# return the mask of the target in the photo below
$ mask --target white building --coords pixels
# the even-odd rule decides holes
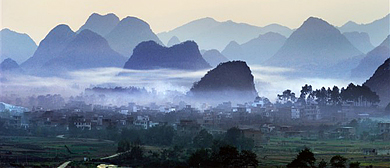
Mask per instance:
[[[299,119],[300,117],[300,111],[302,111],[298,108],[295,108],[294,105],[291,109],[291,119]]]

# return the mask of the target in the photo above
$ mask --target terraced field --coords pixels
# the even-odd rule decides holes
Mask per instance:
[[[114,154],[117,148],[115,143],[112,141],[101,141],[94,139],[75,139],[59,138],[51,137],[53,138],[32,137],[0,136],[0,162],[9,164],[27,166],[58,166],[62,163],[69,160],[76,161],[80,161],[86,158],[96,159]]]
[[[362,141],[346,140],[303,140],[300,138],[271,138],[269,143],[261,148],[255,149],[261,166],[273,167],[274,166],[283,166],[287,164],[293,160],[298,153],[298,151],[306,147],[310,148],[315,155],[318,162],[323,159],[329,163],[330,158],[336,155],[341,155],[349,159],[349,161],[359,161],[361,164],[361,166],[365,166],[372,165],[375,167],[390,167],[390,155],[386,153],[383,155],[367,155],[364,153],[364,149],[374,149],[379,150],[390,149],[390,142],[377,141],[373,142]]]

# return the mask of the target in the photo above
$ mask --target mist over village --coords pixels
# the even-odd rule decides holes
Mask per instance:
[[[298,2],[274,1],[243,2],[213,1],[207,4],[202,0],[198,3],[173,0],[151,4],[146,2],[126,1],[113,2],[101,0],[81,2],[79,7],[68,6],[76,1],[51,1],[41,0],[30,2],[5,0],[0,2],[2,10],[0,40],[0,167],[289,167],[351,167],[390,167],[390,16],[388,0],[362,3],[349,0],[344,3],[320,1],[315,3],[304,0],[298,1],[308,7],[298,6]],[[355,12],[367,6],[364,16]],[[281,12],[291,16],[275,16]],[[80,8],[89,3],[89,8]]]

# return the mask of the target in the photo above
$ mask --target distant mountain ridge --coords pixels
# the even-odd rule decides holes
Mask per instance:
[[[277,24],[273,24],[263,27],[259,27],[243,23],[237,23],[230,20],[229,21],[221,22],[215,20],[212,18],[208,17],[196,20],[195,20],[167,32],[163,32],[158,34],[159,38],[166,43],[171,37],[176,36],[182,40],[193,40],[197,42],[200,48],[208,50],[212,49],[223,50],[226,45],[231,41],[235,41],[239,43],[243,43],[248,41],[262,34],[269,32],[276,32],[285,36],[289,36],[291,34],[292,30],[286,27]]]
[[[336,28],[320,18],[310,17],[295,31],[292,34],[274,56],[263,63],[268,66],[286,67],[296,69],[302,74],[310,76],[332,76],[332,74],[328,74],[326,69],[335,65],[339,62],[362,54],[359,50],[354,47]],[[343,71],[349,71],[348,69]]]
[[[2,29],[0,32],[0,62],[8,58],[10,58],[20,64],[21,63],[25,61],[32,56],[37,48],[37,46],[34,41],[33,41],[29,35],[16,32],[6,28],[7,29]]]
[[[380,98],[380,105],[386,106],[389,102],[390,104],[390,58],[388,58],[383,64],[379,66],[375,72],[364,84],[365,85],[369,87],[370,89],[378,94]]]
[[[221,63],[229,61],[225,56],[221,54],[218,50],[214,49],[213,50],[209,50],[204,52],[202,55],[203,58],[213,67],[215,67]]]
[[[380,45],[371,51],[366,54],[366,55],[359,63],[351,72],[351,77],[358,78],[367,78],[371,76],[374,73],[378,66],[380,66],[386,59],[390,58],[390,48],[389,44],[390,36],[388,36]]]
[[[367,33],[363,32],[346,32],[342,34],[355,46],[355,47],[364,53],[366,53],[374,49],[374,46],[371,44],[369,35]]]
[[[72,31],[68,25],[60,24],[52,29],[40,43],[38,47],[33,56],[28,59],[28,60],[21,64],[21,67],[27,71],[29,73],[34,73],[43,66],[46,62],[59,56],[59,53],[76,37],[76,33]]]
[[[147,41],[139,44],[134,50],[133,54],[125,64],[124,69],[162,69],[166,68],[171,69],[194,70],[206,69],[211,67],[202,57],[199,51],[198,47],[196,43],[192,41],[187,41],[173,46],[168,48],[160,45],[153,41]]]
[[[154,34],[150,27],[148,23],[138,18],[128,16],[120,21],[115,27],[112,31],[105,36],[111,48],[126,57],[130,57],[134,49],[140,42],[152,40],[159,44],[163,44],[155,34]]]
[[[384,17],[380,19],[374,21],[370,23],[364,24],[358,24],[354,22],[350,21],[343,25],[344,26],[339,27],[339,30],[344,33],[345,32],[351,32],[355,31],[360,32],[364,32],[368,33],[371,39],[371,41],[374,46],[378,46],[389,34],[390,30],[390,14],[389,14]]]
[[[167,46],[167,47],[171,47],[172,46],[180,43],[180,39],[179,41],[178,37],[174,36],[168,41]]]
[[[48,75],[51,74],[61,72],[84,69],[106,67],[122,67],[127,59],[121,55],[110,48],[107,41],[102,37],[96,33],[90,30],[86,29],[78,34],[58,55],[58,57],[52,59],[47,62],[42,66],[42,70],[46,71]]]
[[[3,62],[0,63],[0,72],[2,72],[2,73],[6,71],[19,71],[21,70],[19,65],[18,65],[16,61],[15,61],[10,58],[5,59]]]
[[[266,60],[270,58],[282,47],[285,42],[287,38],[277,33],[271,32],[264,34],[260,35],[256,38],[249,41],[240,45],[233,42],[229,43],[221,53],[231,60],[241,60],[245,61],[250,64],[262,64]]]
[[[111,13],[105,15],[101,15],[97,13],[93,13],[92,16],[91,14],[85,23],[85,24],[81,26],[77,32],[78,33],[79,33],[83,30],[88,29],[100,35],[100,36],[104,36],[111,32],[120,21],[118,17],[115,14]]]

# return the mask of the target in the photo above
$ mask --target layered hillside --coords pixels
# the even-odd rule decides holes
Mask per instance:
[[[249,101],[254,99],[257,95],[254,83],[254,78],[252,74],[250,69],[245,62],[241,61],[229,61],[219,65],[215,68],[211,70],[199,81],[194,83],[189,93],[196,98],[203,99],[212,99],[236,101],[236,100],[245,101]]]
[[[134,50],[133,54],[126,63],[124,67],[126,69],[162,69],[166,68],[171,69],[194,70],[206,69],[211,67],[202,57],[199,51],[198,47],[196,43],[192,41],[187,41],[177,45],[168,48],[160,45],[153,41],[147,41],[139,44]]]
[[[149,24],[142,20],[135,17],[126,17],[119,22],[112,31],[105,36],[111,48],[116,51],[122,55],[126,57],[130,57],[134,49],[140,42],[152,40],[158,43],[158,44],[162,44],[158,37],[154,34],[149,25]]]
[[[390,103],[390,58],[389,58],[381,65],[380,65],[372,76],[371,78],[364,83],[364,85],[368,86],[370,89],[378,94],[380,98],[380,105],[385,106],[389,103]]]

